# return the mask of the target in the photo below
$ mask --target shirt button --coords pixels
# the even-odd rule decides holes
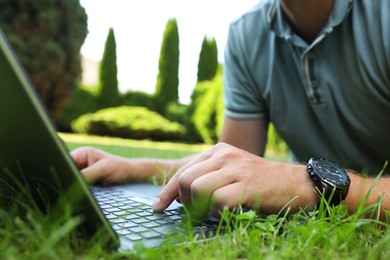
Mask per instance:
[[[326,33],[327,33],[329,34],[333,32],[333,28],[331,27],[330,27],[326,29]]]
[[[315,87],[319,86],[318,85],[318,81],[317,80],[313,80],[312,82],[312,86]]]
[[[311,52],[310,51],[307,55],[309,59],[313,59],[314,58],[314,54]]]

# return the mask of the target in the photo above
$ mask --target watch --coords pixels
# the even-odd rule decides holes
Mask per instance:
[[[307,170],[308,174],[315,184],[319,191],[323,193],[324,198],[332,205],[339,205],[346,197],[349,189],[350,183],[350,179],[348,175],[345,170],[335,163],[327,159],[321,158],[311,158],[307,165]]]

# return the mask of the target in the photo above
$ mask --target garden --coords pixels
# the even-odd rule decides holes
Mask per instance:
[[[0,24],[9,37],[12,44],[37,90],[59,130],[59,135],[69,150],[88,145],[116,155],[131,158],[179,158],[207,150],[217,142],[222,128],[224,107],[222,85],[223,64],[218,64],[215,39],[204,37],[198,65],[198,80],[193,89],[190,104],[181,104],[178,99],[178,45],[179,37],[176,19],[170,19],[167,23],[161,48],[159,68],[155,90],[153,94],[131,90],[123,94],[118,91],[115,34],[112,27],[108,33],[103,56],[99,69],[99,83],[95,86],[85,86],[80,81],[80,49],[87,33],[87,17],[79,1],[39,1],[27,0],[18,2],[12,1],[0,1]],[[168,242],[161,247],[153,249],[145,248],[141,243],[132,252],[119,252],[108,249],[104,243],[104,236],[87,239],[76,232],[81,220],[70,214],[54,220],[27,203],[21,206],[27,211],[22,215],[0,208],[0,259],[225,259],[388,259],[390,255],[390,234],[387,223],[380,220],[381,201],[366,208],[363,202],[357,213],[349,214],[345,205],[332,206],[323,198],[320,203],[315,210],[289,214],[287,204],[284,212],[268,215],[253,210],[245,211],[240,208],[233,212],[223,212],[220,224],[224,226],[224,234],[213,239],[200,242],[194,240],[191,233],[178,245]],[[271,123],[268,132],[268,141],[265,157],[271,160],[289,162],[288,148]]]

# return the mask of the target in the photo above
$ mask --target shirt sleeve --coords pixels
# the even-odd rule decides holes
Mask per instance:
[[[248,60],[245,54],[245,39],[250,40],[250,36],[246,38],[244,33],[245,31],[238,20],[230,25],[227,43],[225,48],[224,89],[225,116],[232,119],[253,120],[266,118],[268,114],[266,106],[259,89],[252,75],[253,68],[248,64],[249,58]]]

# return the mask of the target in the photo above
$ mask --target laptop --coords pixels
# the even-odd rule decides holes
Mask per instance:
[[[147,247],[160,247],[168,237],[173,237],[177,234],[188,234],[188,225],[183,225],[187,216],[179,203],[174,203],[163,213],[152,212],[151,205],[162,187],[151,184],[131,184],[111,186],[90,186],[84,181],[83,177],[74,163],[66,147],[60,138],[51,119],[4,34],[0,27],[0,170],[0,208],[6,210],[11,209],[14,201],[18,199],[32,199],[37,207],[46,214],[59,217],[64,216],[70,205],[74,212],[82,221],[80,228],[86,236],[93,236],[99,233],[107,239],[107,246],[122,251],[133,250],[135,244],[140,243]],[[218,231],[218,220],[210,216],[208,218],[190,226],[192,232],[204,238],[215,235]]]

